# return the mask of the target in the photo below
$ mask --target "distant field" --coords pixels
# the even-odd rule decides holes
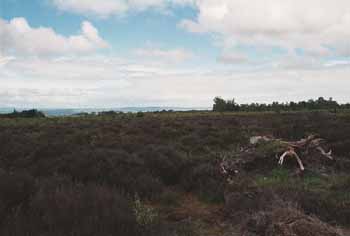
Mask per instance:
[[[187,112],[160,112],[99,115],[87,115],[79,117],[23,118],[8,119],[0,118],[0,235],[185,235],[255,235],[288,235],[277,233],[277,226],[267,225],[270,221],[285,222],[287,217],[292,216],[305,221],[292,220],[299,227],[305,227],[321,233],[308,235],[342,235],[341,230],[350,227],[350,111],[331,113],[324,111],[303,112],[221,113],[202,111]],[[327,141],[326,147],[332,149],[335,161],[326,160],[314,153],[302,156],[306,169],[305,173],[299,173],[296,160],[288,159],[283,167],[278,166],[276,156],[270,146],[249,147],[249,137],[256,135],[269,135],[287,140],[297,140],[315,132]],[[230,177],[230,182],[220,171],[220,163],[224,157],[237,163],[237,175]],[[292,233],[295,229],[280,223]]]

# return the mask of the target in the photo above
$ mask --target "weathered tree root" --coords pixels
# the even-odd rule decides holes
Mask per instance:
[[[325,140],[320,138],[317,138],[316,135],[311,135],[307,137],[307,138],[292,142],[283,141],[279,139],[270,138],[265,136],[257,136],[251,137],[250,142],[253,146],[261,142],[269,142],[271,141],[280,143],[286,150],[279,158],[278,164],[283,165],[286,156],[295,157],[299,165],[300,170],[302,171],[306,170],[303,163],[297,152],[302,153],[308,154],[311,148],[318,151],[324,156],[331,160],[333,160],[332,153],[332,149],[328,152],[325,151],[321,146],[321,144],[325,142]]]
[[[317,151],[323,156],[331,160],[335,160],[332,155],[332,150],[326,152],[321,145],[325,143],[325,140],[317,137],[316,135],[311,135],[306,138],[302,139],[298,141],[284,141],[280,139],[276,139],[272,137],[266,136],[254,136],[250,138],[250,144],[253,145],[239,152],[243,155],[250,152],[255,152],[258,150],[253,147],[262,143],[272,142],[278,147],[275,153],[278,160],[278,165],[283,165],[287,157],[295,158],[298,164],[301,171],[305,171],[305,167],[301,157],[300,156],[304,157],[308,155],[312,151]],[[235,159],[229,158],[227,159],[225,155],[221,160],[220,165],[220,170],[223,175],[228,176],[234,175],[238,173],[239,169],[237,167]]]
[[[285,152],[280,156],[278,164],[283,165],[284,159],[286,156],[290,156],[292,157],[294,156],[296,158],[299,165],[301,171],[304,171],[305,169],[305,168],[300,158],[296,152],[295,153],[294,149],[290,149]]]

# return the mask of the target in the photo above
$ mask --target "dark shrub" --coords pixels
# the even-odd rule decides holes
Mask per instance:
[[[109,149],[85,149],[63,156],[61,159],[60,165],[58,171],[62,173],[73,177],[73,179],[77,181],[88,182],[92,181],[95,182],[105,182],[110,180],[110,176],[115,172],[121,170],[128,171],[133,168],[136,169],[143,163],[141,162],[129,154],[123,151],[117,151]]]
[[[230,185],[228,185],[225,191],[225,213],[234,219],[239,221],[248,214],[262,210],[269,206],[273,201],[276,205],[279,201],[271,189],[267,188],[264,189],[259,187],[253,180],[248,177],[244,178],[239,178],[233,179]]]
[[[142,235],[138,230],[138,226],[130,203],[116,191],[103,186],[93,185],[84,186],[77,184],[73,184],[59,187],[55,190],[42,188],[38,191],[30,202],[29,210],[25,212],[20,209],[12,214],[4,226],[0,229],[1,235],[38,235],[59,236],[63,235],[92,236],[99,235],[103,236],[116,235]]]
[[[149,169],[154,175],[159,177],[165,184],[169,185],[173,185],[179,183],[182,175],[183,169],[186,163],[186,159],[184,158],[183,154],[177,151],[171,147],[161,147],[156,148],[150,147],[144,150],[140,155],[144,160]]]
[[[250,217],[245,226],[242,232],[244,236],[313,236],[341,236],[342,234],[336,229],[331,226],[324,223],[315,217],[306,215],[301,211],[285,203],[285,207],[275,207],[269,210],[265,211],[261,211],[254,214]]]
[[[58,172],[72,177],[74,181],[86,183],[102,183],[117,187],[127,193],[132,195],[137,192],[142,197],[150,198],[161,192],[162,184],[157,178],[153,177],[142,159],[136,155],[132,155],[124,151],[117,151],[109,149],[95,149],[91,150],[85,150],[73,153],[62,158]]]
[[[140,118],[144,117],[144,113],[142,112],[137,112],[136,115],[136,117]]]
[[[165,190],[161,195],[159,201],[160,199],[161,204],[162,204],[167,207],[172,207],[177,206],[181,203],[179,202],[181,199],[181,194],[173,190]]]
[[[223,202],[225,181],[223,177],[220,173],[217,163],[203,160],[196,160],[198,161],[193,161],[192,166],[183,177],[182,185],[186,191],[194,191],[198,193],[202,199],[211,202]]]
[[[346,225],[350,225],[350,198],[349,193],[345,190],[340,191],[328,192],[306,191],[299,191],[299,197],[296,201],[305,212],[310,214],[317,215],[321,219],[327,222],[338,224]]]
[[[20,205],[24,207],[25,204],[27,204],[30,198],[35,192],[35,183],[33,177],[26,173],[8,173],[2,170],[0,172],[0,214],[1,220],[14,208]]]

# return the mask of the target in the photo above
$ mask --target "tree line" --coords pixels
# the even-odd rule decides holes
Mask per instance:
[[[44,113],[35,109],[30,109],[32,110],[24,110],[20,112],[16,110],[15,109],[12,113],[6,114],[0,114],[0,118],[42,118],[46,117]]]
[[[316,110],[329,110],[335,112],[341,109],[350,109],[350,103],[340,104],[332,98],[326,99],[320,96],[317,100],[311,99],[306,101],[292,102],[294,101],[284,103],[274,102],[269,104],[263,103],[239,104],[235,102],[235,99],[227,100],[220,97],[214,97],[213,111],[222,112],[236,111],[237,112],[241,111],[242,112],[261,112],[272,111],[276,112],[285,111],[293,111]]]

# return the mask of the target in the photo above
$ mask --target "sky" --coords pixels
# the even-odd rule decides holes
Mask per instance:
[[[103,108],[144,106],[211,107],[214,96],[220,96],[227,99],[235,98],[238,103],[309,100],[309,98],[330,97],[340,102],[350,102],[350,1],[345,0],[183,0],[0,0],[0,107],[37,108]]]

